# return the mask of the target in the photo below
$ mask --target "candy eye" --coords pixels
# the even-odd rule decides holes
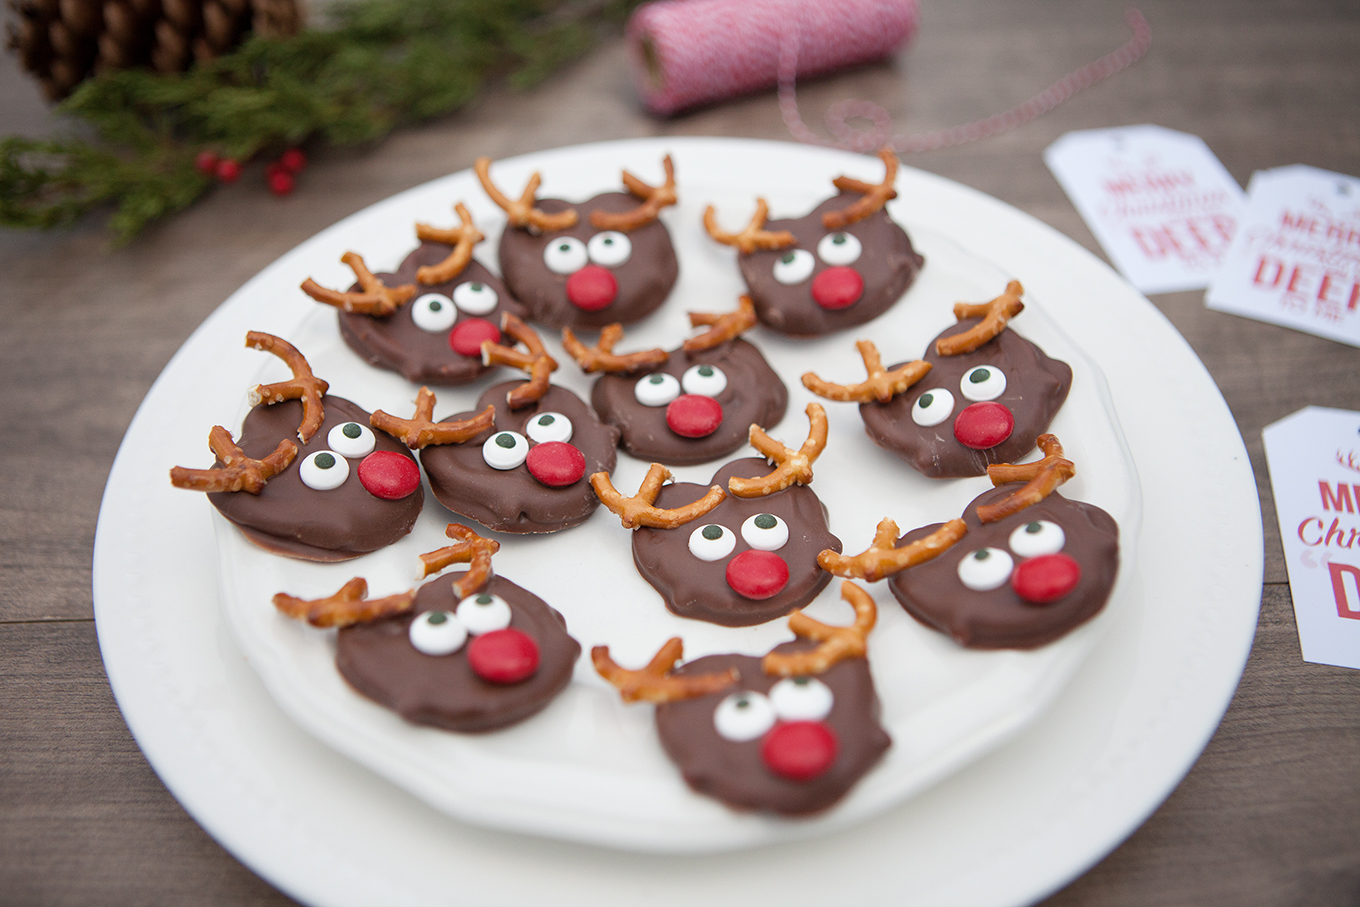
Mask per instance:
[[[356,422],[348,422],[331,429],[327,436],[327,444],[331,450],[346,457],[363,457],[372,452],[376,444],[375,436],[369,427]]]
[[[719,735],[730,741],[739,742],[751,740],[761,737],[776,723],[776,713],[769,699],[762,694],[750,691],[741,691],[728,696],[720,702],[714,713],[714,725]]]
[[[464,646],[469,632],[455,615],[447,611],[438,610],[421,613],[410,624],[408,633],[411,644],[418,651],[426,655],[439,656],[454,653]]]
[[[684,372],[681,379],[681,384],[685,392],[710,397],[715,397],[725,389],[728,383],[725,373],[718,367],[708,364],[700,364],[691,367]]]
[[[1007,382],[1004,372],[994,366],[985,365],[975,367],[966,372],[960,381],[960,389],[965,398],[975,401],[986,401],[995,399],[1005,391]]]
[[[557,274],[571,274],[579,270],[588,263],[588,253],[585,244],[575,237],[566,236],[550,241],[544,249],[544,261],[549,270]]]
[[[529,438],[537,443],[554,442],[567,442],[572,438],[573,428],[571,421],[561,413],[549,412],[537,415],[526,424],[525,431]]]
[[[1009,539],[1009,546],[1014,553],[1023,557],[1030,558],[1057,553],[1062,550],[1065,544],[1065,534],[1063,529],[1057,524],[1047,520],[1037,520],[1024,524],[1013,531]]]
[[[834,703],[834,695],[828,686],[814,677],[790,677],[777,682],[769,692],[769,698],[778,717],[784,721],[818,721],[829,715]]]
[[[769,513],[761,513],[745,520],[741,528],[742,537],[753,548],[765,551],[773,551],[782,547],[787,543],[789,536],[788,526],[781,518]]]
[[[304,459],[299,467],[299,476],[305,485],[315,490],[332,490],[343,485],[349,474],[349,466],[346,458],[326,450],[312,453]]]
[[[507,628],[511,621],[511,611],[507,602],[498,595],[483,592],[461,599],[457,609],[457,619],[473,636]]]
[[[998,548],[983,548],[970,553],[961,560],[958,566],[958,574],[960,579],[967,588],[976,591],[988,591],[1004,585],[1010,577],[1013,569],[1013,560],[1009,554]]]
[[[776,261],[773,267],[773,276],[780,283],[786,285],[793,285],[805,281],[812,273],[815,267],[815,260],[813,255],[805,249],[788,249]]]
[[[454,287],[452,299],[458,309],[472,315],[484,315],[493,311],[498,303],[498,295],[492,287],[484,283],[478,282],[467,282]]]
[[[411,317],[415,324],[424,331],[435,333],[450,330],[457,318],[457,310],[453,302],[449,297],[436,293],[428,293],[421,296],[411,304]]]
[[[914,403],[911,412],[912,418],[915,423],[924,427],[934,426],[946,420],[951,414],[954,407],[954,399],[952,394],[944,388],[933,388],[922,394]]]
[[[714,561],[726,557],[735,548],[736,536],[731,530],[718,524],[708,524],[695,529],[691,534],[689,541],[689,549],[694,556],[705,561]]]
[[[603,266],[610,267],[623,264],[629,259],[632,250],[631,241],[624,233],[613,231],[607,231],[592,236],[588,242],[587,247],[589,259],[594,263]]]
[[[652,407],[665,406],[678,397],[681,392],[681,386],[676,377],[667,373],[657,372],[639,379],[635,386],[635,398],[642,405]]]
[[[494,469],[507,470],[515,468],[522,464],[527,457],[529,449],[528,441],[523,435],[512,431],[502,431],[493,435],[484,442],[482,451],[485,462]]]
[[[823,261],[830,265],[842,266],[851,264],[858,260],[862,253],[862,245],[859,239],[851,234],[843,232],[836,232],[824,236],[819,242],[817,248],[817,254]]]

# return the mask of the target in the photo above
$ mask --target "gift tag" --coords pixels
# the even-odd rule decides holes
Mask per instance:
[[[1157,293],[1206,288],[1229,247],[1242,210],[1243,196],[1240,187],[1199,137],[1151,125],[1067,133],[1045,150],[1043,158],[1117,269],[1141,292]]]
[[[1360,347],[1360,179],[1297,164],[1254,174],[1249,185],[1247,205],[1239,230],[1205,298],[1210,308],[1283,325]]]
[[[1360,668],[1360,413],[1320,407],[1308,407],[1264,428],[1263,436],[1303,657],[1308,662]]]

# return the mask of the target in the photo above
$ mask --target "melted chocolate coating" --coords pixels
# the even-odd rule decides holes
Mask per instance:
[[[841,552],[842,542],[829,532],[826,508],[810,487],[796,485],[765,497],[745,499],[730,494],[707,515],[674,529],[639,528],[633,532],[633,557],[640,574],[661,594],[668,609],[677,615],[731,627],[751,626],[779,618],[811,602],[832,578],[817,565],[817,555],[826,548]],[[751,600],[734,591],[725,578],[728,562],[753,547],[742,537],[742,525],[749,517],[768,512],[782,518],[789,528],[788,542],[775,552],[789,565],[789,582],[780,592],[764,600]],[[734,532],[736,544],[730,555],[715,561],[704,561],[693,555],[688,547],[691,533],[708,524],[719,524]],[[769,474],[770,468],[764,459],[758,457],[735,460],[718,469],[711,482],[727,490],[728,479],[733,476],[747,478]],[[665,509],[683,506],[703,496],[710,485],[675,483],[662,487],[654,506]]]
[[[492,530],[516,534],[553,532],[583,523],[600,504],[588,480],[593,472],[614,470],[618,429],[602,424],[592,409],[569,390],[553,385],[539,402],[518,410],[509,410],[505,395],[523,382],[513,381],[494,386],[482,393],[473,411],[445,417],[442,422],[472,417],[489,403],[495,406],[495,427],[461,444],[430,446],[420,451],[420,460],[430,480],[434,497],[450,510],[474,520]],[[510,470],[496,470],[483,459],[482,444],[498,431],[514,431],[526,436],[525,425],[536,415],[552,412],[567,416],[574,428],[570,443],[585,455],[584,477],[569,486],[554,488],[543,484],[531,475],[525,463]]]
[[[925,262],[914,249],[907,233],[882,210],[839,231],[830,231],[822,225],[822,213],[847,207],[862,197],[856,193],[842,193],[825,201],[803,218],[768,221],[764,229],[771,231],[790,230],[798,240],[797,245],[779,250],[760,250],[738,256],[739,268],[749,290],[760,322],[773,330],[793,336],[819,336],[861,324],[881,315],[903,295]],[[865,281],[861,298],[841,310],[828,310],[815,302],[810,291],[815,278],[830,266],[817,256],[818,242],[831,232],[845,232],[853,235],[862,243],[862,255],[850,265]],[[774,265],[792,248],[804,248],[814,255],[816,266],[807,279],[791,286],[780,283],[773,275]]]
[[[602,376],[592,388],[591,402],[603,421],[620,429],[623,449],[640,459],[674,465],[685,465],[706,462],[730,453],[747,444],[750,424],[773,425],[782,420],[787,404],[788,390],[757,348],[739,337],[715,348],[691,354],[679,349],[671,352],[669,360],[658,368],[644,373]],[[639,380],[659,371],[673,375],[679,380],[686,370],[697,364],[712,364],[727,375],[727,387],[714,398],[723,406],[723,422],[715,432],[702,438],[686,438],[670,430],[666,420],[667,406],[648,407],[638,402],[633,389]]]
[[[536,673],[518,684],[495,684],[479,678],[470,667],[466,653],[474,636],[459,651],[437,657],[416,650],[409,641],[409,626],[417,615],[433,610],[456,611],[457,600],[452,586],[462,573],[438,577],[417,590],[413,611],[370,623],[341,628],[336,637],[336,665],[342,676],[357,692],[394,711],[411,723],[464,732],[488,731],[514,724],[540,711],[569,683],[581,645],[567,633],[564,617],[536,595],[496,575],[484,589],[504,599],[511,607],[511,627],[531,636],[538,646],[540,661]]]
[[[415,276],[418,267],[436,265],[450,253],[451,246],[426,241],[409,254],[395,273],[376,274],[388,286],[416,283],[417,294],[390,316],[380,317],[337,310],[339,329],[346,343],[370,365],[395,371],[413,383],[448,386],[466,384],[493,370],[495,366],[483,365],[480,355],[466,356],[454,351],[449,342],[450,329],[432,333],[420,328],[412,318],[413,303],[426,293],[438,293],[451,299],[456,286],[467,283],[482,283],[496,292],[498,300],[495,310],[483,315],[470,315],[459,310],[455,325],[470,318],[481,318],[499,327],[503,312],[523,317],[526,311],[511,295],[503,283],[474,259],[451,281],[427,286],[417,283]],[[356,283],[350,290],[359,289]]]
[[[302,404],[295,400],[270,405],[258,404],[246,415],[238,444],[248,457],[259,459],[269,455],[285,437],[299,444],[298,455],[284,471],[269,479],[259,496],[243,492],[213,492],[207,496],[220,512],[239,527],[249,540],[275,553],[306,560],[337,561],[353,558],[390,545],[411,531],[423,503],[423,489],[419,486],[407,497],[394,501],[376,497],[364,489],[357,472],[362,458],[347,458],[350,469],[346,482],[336,489],[321,492],[305,485],[298,474],[301,462],[313,452],[329,450],[328,433],[336,426],[352,421],[368,427],[370,414],[349,400],[329,395],[323,396],[324,423],[305,446],[298,441],[297,430],[302,418]],[[392,451],[414,460],[405,446],[381,432],[375,432],[375,451]]]
[[[528,319],[557,328],[598,329],[612,322],[634,323],[657,309],[665,300],[678,276],[678,263],[669,232],[660,219],[625,234],[632,244],[632,253],[626,262],[608,267],[618,282],[618,295],[611,304],[590,313],[570,303],[565,290],[569,275],[553,273],[544,262],[544,249],[549,243],[569,235],[585,242],[601,231],[590,224],[590,213],[595,210],[616,213],[632,210],[641,203],[629,193],[609,192],[575,205],[559,199],[539,199],[536,206],[550,214],[574,207],[579,215],[576,225],[565,230],[535,234],[524,228],[506,226],[499,245],[499,268],[512,293],[529,311]]]
[[[870,402],[859,405],[867,433],[878,445],[899,455],[921,473],[937,479],[984,475],[989,464],[1017,462],[1035,448],[1036,438],[1045,432],[1070,391],[1073,370],[1064,362],[1048,357],[1041,348],[1007,328],[975,351],[953,356],[939,356],[932,340],[923,358],[933,366],[930,372],[915,385],[886,403]],[[963,409],[973,402],[964,397],[959,387],[966,372],[983,364],[1002,370],[1007,379],[1006,390],[993,401],[1009,408],[1015,420],[1012,435],[994,447],[977,450],[962,445],[954,435],[955,420]],[[914,423],[911,409],[922,395],[937,388],[948,389],[955,399],[950,417],[932,427]],[[942,332],[936,339],[963,332],[981,319],[968,319]]]
[[[936,558],[896,574],[889,582],[890,590],[908,612],[924,624],[945,633],[966,647],[985,649],[1032,649],[1057,639],[1101,611],[1111,593],[1119,566],[1118,527],[1112,517],[1100,508],[1052,493],[1042,501],[994,523],[982,524],[977,516],[977,506],[999,501],[1024,486],[1018,482],[988,490],[968,505],[963,515],[969,532],[956,544]],[[1008,582],[991,591],[971,591],[959,580],[958,565],[967,555],[987,546],[1011,553],[1017,565],[1026,559],[1011,552],[1007,541],[1016,529],[1036,520],[1047,520],[1062,526],[1066,539],[1062,552],[1077,561],[1082,573],[1076,588],[1059,600],[1046,604],[1032,604],[1020,598]],[[898,543],[898,548],[928,534],[941,526],[937,523],[908,532]]]
[[[721,700],[740,689],[765,694],[781,679],[764,673],[759,658],[732,654],[706,656],[682,666],[675,674],[720,672],[734,666],[742,677],[737,687],[707,696],[659,705],[654,714],[660,742],[691,788],[736,808],[800,815],[822,811],[837,802],[881,757],[892,741],[879,722],[879,703],[866,659],[847,658],[817,677],[834,692],[834,708],[823,721],[833,732],[839,743],[837,759],[828,771],[811,781],[799,782],[777,776],[766,767],[761,756],[762,738],[736,743],[720,736],[714,727],[714,712]],[[803,640],[777,646],[777,652],[806,650],[812,646]]]

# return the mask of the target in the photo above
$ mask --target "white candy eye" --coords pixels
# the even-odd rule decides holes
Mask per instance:
[[[750,691],[741,691],[728,696],[721,701],[714,713],[714,725],[719,735],[730,741],[739,742],[751,740],[761,737],[775,724],[777,715],[769,699],[762,694]]]
[[[741,528],[742,537],[755,549],[769,551],[777,550],[787,543],[789,536],[789,530],[786,522],[773,514],[763,513],[751,517],[744,521]]]
[[[327,450],[314,452],[305,458],[299,467],[299,475],[304,484],[315,490],[332,490],[343,485],[349,474],[348,462],[344,457]]]
[[[1056,553],[1062,550],[1065,544],[1065,534],[1063,529],[1057,524],[1047,520],[1036,520],[1025,524],[1014,530],[1009,538],[1009,546],[1014,553],[1020,556],[1029,558]]]
[[[576,237],[565,236],[549,241],[544,250],[544,263],[555,274],[571,274],[579,270],[588,263],[588,255],[586,245]]]
[[[984,365],[972,368],[964,374],[960,381],[960,389],[965,398],[975,401],[993,400],[1005,391],[1007,382],[1004,372],[994,366]]]
[[[523,435],[512,431],[501,431],[493,435],[484,442],[482,451],[485,462],[492,467],[499,470],[507,470],[515,468],[524,463],[529,451],[528,441]]]
[[[428,293],[419,297],[412,303],[411,316],[416,325],[423,330],[434,333],[450,330],[457,318],[457,310],[453,302],[449,297],[436,293]]]
[[[725,373],[718,367],[708,364],[700,364],[691,367],[684,372],[681,379],[682,388],[687,393],[715,397],[725,389],[728,383]]]
[[[376,444],[375,436],[369,427],[356,422],[347,422],[331,429],[327,436],[329,449],[346,457],[362,457],[372,452]]]
[[[665,406],[678,397],[681,391],[681,384],[674,376],[667,373],[658,372],[643,377],[635,384],[635,398],[642,405],[652,407]]]
[[[815,260],[813,254],[804,249],[796,248],[787,250],[777,259],[773,267],[773,276],[780,283],[786,285],[793,285],[805,281],[812,273],[815,267]]]
[[[976,591],[988,591],[998,588],[1007,582],[1013,570],[1013,560],[1007,552],[996,548],[984,548],[969,553],[959,562],[958,569],[959,578],[967,588]]]
[[[851,234],[843,232],[836,232],[824,236],[819,242],[817,248],[818,257],[830,265],[850,265],[859,259],[862,253],[862,245],[859,239]]]
[[[624,264],[629,258],[632,250],[631,241],[624,233],[613,231],[607,231],[592,236],[588,242],[587,247],[589,259],[596,264],[608,267]]]
[[[413,620],[409,627],[409,638],[413,647],[423,654],[434,656],[440,656],[453,653],[462,648],[466,641],[468,631],[455,615],[447,611],[437,610],[422,613]]]
[[[943,388],[933,388],[922,394],[913,405],[911,412],[912,418],[915,423],[924,427],[934,426],[944,421],[951,415],[954,405],[953,395],[947,390]]]
[[[552,442],[566,442],[570,440],[573,433],[573,427],[571,421],[561,413],[550,412],[537,415],[526,424],[525,431],[529,438],[537,443]]]
[[[498,295],[494,289],[487,284],[473,281],[460,284],[454,288],[452,299],[458,309],[472,315],[484,315],[493,311],[498,303]]]
[[[498,595],[483,592],[461,599],[457,609],[457,620],[472,634],[477,635],[507,628],[511,621],[511,612],[508,603]]]
[[[834,696],[828,685],[813,677],[790,677],[777,682],[769,692],[769,698],[778,717],[785,721],[819,721],[831,712],[834,702]]]
[[[714,561],[726,557],[735,548],[736,536],[731,530],[718,524],[707,524],[692,531],[689,541],[689,549],[694,556],[705,561]]]

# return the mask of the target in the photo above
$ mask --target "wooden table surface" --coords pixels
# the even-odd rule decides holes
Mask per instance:
[[[477,155],[505,156],[594,140],[666,134],[788,138],[772,94],[761,94],[667,121],[644,115],[629,89],[622,43],[608,36],[596,52],[528,94],[495,90],[467,111],[399,134],[366,151],[316,151],[295,195],[276,200],[255,171],[122,249],[111,251],[97,221],[49,234],[0,233],[0,376],[0,452],[4,466],[0,536],[0,904],[207,905],[291,903],[217,845],[161,786],[124,725],[103,671],[92,614],[90,563],[100,496],[121,436],[152,381],[192,330],[238,286],[295,244],[374,201],[470,164]],[[1199,291],[1151,297],[1209,367],[1236,419],[1255,467],[1265,531],[1265,583],[1256,642],[1231,707],[1193,770],[1149,820],[1106,858],[1044,903],[1052,905],[1360,905],[1360,672],[1302,662],[1262,448],[1262,427],[1309,404],[1360,409],[1360,349],[1204,309]],[[1040,159],[1043,148],[1069,130],[1151,123],[1200,135],[1243,186],[1254,170],[1299,163],[1356,175],[1360,166],[1360,5],[1303,0],[1150,0],[1142,9],[1155,32],[1153,49],[1137,66],[1018,130],[976,144],[908,157],[906,163],[972,186],[1034,215],[1101,255],[1091,234]],[[1005,109],[1128,39],[1120,2],[925,0],[918,40],[894,60],[801,85],[800,100],[810,123],[832,102],[847,97],[871,98],[890,111],[899,132],[949,127]],[[43,134],[55,127],[36,91],[7,55],[0,71],[2,131]]]

